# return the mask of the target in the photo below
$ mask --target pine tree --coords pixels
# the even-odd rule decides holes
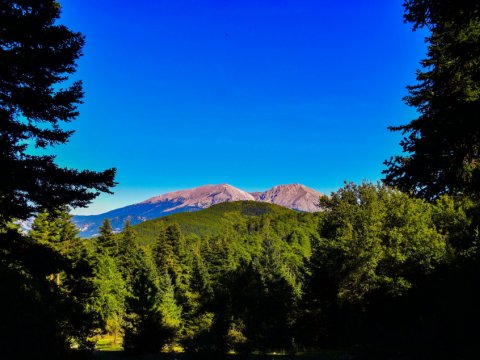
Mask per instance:
[[[467,194],[480,195],[480,29],[480,2],[475,0],[456,1],[450,0],[405,0],[405,20],[413,25],[414,30],[425,27],[429,29],[431,34],[426,39],[428,46],[427,59],[422,61],[423,70],[417,73],[418,84],[408,87],[409,94],[405,99],[407,104],[417,109],[419,116],[406,125],[391,127],[392,130],[402,132],[405,136],[400,143],[405,155],[392,158],[386,162],[385,179],[387,183],[428,199],[435,198],[442,194]]]
[[[47,275],[50,282],[50,291],[58,293],[59,297],[58,301],[62,302],[62,310],[70,323],[72,337],[83,346],[90,347],[91,343],[89,339],[98,325],[96,314],[89,305],[93,295],[93,268],[84,243],[77,235],[79,231],[71,221],[72,216],[64,210],[55,210],[51,213],[41,212],[33,222],[27,241],[32,246],[37,246],[36,252],[51,250],[57,257],[50,260],[46,255],[42,260],[48,262],[49,265],[38,266],[33,273],[35,276],[41,269],[51,267],[52,271]]]
[[[153,261],[147,256],[143,250],[140,250],[137,255],[134,272],[130,276],[130,292],[127,298],[127,319],[124,330],[125,334],[124,341],[124,347],[127,352],[138,353],[151,353],[160,351],[163,345],[162,340],[160,315],[157,308],[159,292],[159,287],[156,270]]]
[[[75,82],[65,87],[61,86],[76,69],[76,62],[80,56],[84,42],[84,36],[56,23],[60,15],[60,6],[56,0],[32,1],[5,0],[0,3],[0,92],[0,166],[2,173],[0,180],[0,226],[13,219],[25,219],[33,213],[46,209],[50,210],[66,204],[74,206],[85,206],[101,192],[110,192],[109,188],[114,185],[113,181],[115,170],[110,169],[103,172],[81,171],[59,167],[55,162],[54,155],[32,155],[27,149],[29,142],[41,149],[66,143],[73,131],[60,129],[60,124],[74,120],[78,114],[77,107],[83,97],[82,82]]]
[[[80,261],[84,250],[82,240],[77,236],[78,230],[71,220],[73,217],[64,210],[55,210],[51,213],[45,212],[40,213],[34,220],[28,237],[36,244],[44,246],[53,250],[73,263],[71,266],[75,267],[76,263]],[[62,273],[58,272],[50,276],[51,280],[55,280],[56,284],[60,286]]]
[[[55,210],[51,213],[45,212],[39,213],[37,217],[33,221],[31,230],[29,232],[29,237],[36,243],[47,246],[65,256],[70,257],[74,256],[75,253],[81,250],[80,247],[82,246],[81,241],[78,237],[78,230],[71,220],[72,216],[65,210]]]
[[[62,125],[75,119],[78,114],[77,107],[83,98],[82,82],[66,82],[76,69],[76,62],[80,56],[84,41],[83,35],[72,31],[57,22],[60,15],[60,4],[54,0],[5,0],[0,2],[0,247],[0,268],[2,287],[8,296],[1,297],[0,358],[43,358],[56,359],[68,356],[70,341],[74,337],[82,347],[91,327],[81,303],[90,291],[88,281],[82,283],[82,278],[88,277],[89,266],[78,259],[73,262],[68,257],[73,256],[70,247],[77,249],[74,243],[78,240],[71,226],[62,220],[65,226],[55,229],[46,224],[43,235],[33,234],[36,239],[31,241],[8,226],[15,219],[26,220],[30,215],[41,214],[37,224],[48,220],[41,213],[46,210],[51,213],[66,206],[85,206],[101,192],[109,192],[114,183],[115,169],[99,172],[64,168],[55,164],[55,155],[39,155],[55,146],[65,144],[74,131],[62,129]],[[77,282],[68,295],[53,286],[44,278],[47,273],[72,270],[75,266]],[[41,151],[31,151],[34,146]],[[28,346],[24,345],[28,337]]]
[[[157,310],[160,314],[161,324],[161,330],[164,343],[171,342],[179,334],[182,324],[181,309],[177,304],[175,297],[175,290],[170,275],[166,272],[160,277],[159,286],[159,296]]]
[[[119,252],[119,247],[118,240],[112,229],[109,219],[105,219],[102,225],[99,229],[99,235],[96,240],[97,246],[100,251],[111,256],[116,257]]]
[[[105,331],[114,336],[114,343],[116,343],[117,338],[122,332],[126,311],[126,298],[128,294],[125,282],[121,275],[113,258],[105,254],[98,255],[94,269],[94,278],[93,282],[94,290],[91,305],[93,309],[100,317],[104,327]]]
[[[174,239],[172,235],[172,230],[170,230],[170,225],[167,229],[161,222],[161,228],[159,229],[157,241],[153,249],[153,257],[157,267],[158,272],[161,276],[166,272],[172,272],[175,266],[175,260]]]
[[[135,231],[132,227],[130,221],[127,220],[123,231],[121,234],[119,241],[119,251],[117,259],[120,269],[128,285],[131,287],[133,283],[133,281],[136,271],[142,267],[142,255],[140,250],[137,244],[136,239],[137,235]]]

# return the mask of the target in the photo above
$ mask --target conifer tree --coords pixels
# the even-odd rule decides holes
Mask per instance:
[[[54,259],[46,257],[43,261],[48,262],[53,271],[48,276],[50,283],[50,291],[59,293],[59,300],[64,304],[62,309],[68,317],[72,328],[74,338],[83,346],[90,347],[91,343],[88,338],[92,335],[94,330],[98,325],[96,314],[89,305],[93,295],[93,268],[83,242],[77,235],[79,231],[72,222],[71,217],[65,210],[55,210],[51,213],[41,212],[33,222],[32,227],[27,240],[36,246],[39,252],[42,248],[51,250],[58,256]],[[42,267],[38,267],[35,271],[39,271]]]
[[[404,101],[418,111],[419,117],[404,125],[391,127],[392,130],[402,132],[405,136],[400,144],[405,155],[395,157],[386,162],[385,179],[387,183],[431,200],[445,193],[456,195],[461,194],[480,195],[480,30],[480,2],[475,0],[456,1],[450,0],[405,0],[405,21],[411,23],[414,29],[428,28],[430,36],[426,38],[428,45],[427,58],[422,61],[423,70],[417,73],[418,84],[408,87],[409,94]]]
[[[100,235],[96,239],[97,245],[101,252],[108,254],[111,256],[116,257],[119,252],[119,247],[118,240],[115,234],[112,229],[111,224],[109,219],[105,219],[101,227],[100,225],[99,231]]]
[[[159,286],[155,266],[153,262],[140,248],[135,263],[135,268],[130,278],[130,292],[127,298],[127,320],[125,324],[125,328],[124,347],[126,351],[133,353],[151,353],[160,351],[163,345],[161,341],[161,321],[158,309],[159,291]]]
[[[121,234],[119,241],[119,245],[118,262],[122,273],[129,286],[132,286],[133,281],[135,274],[138,269],[142,267],[142,255],[140,250],[136,242],[136,238],[137,236],[135,231],[132,227],[130,221],[127,220],[123,231]]]
[[[88,275],[89,265],[76,259],[74,263],[60,255],[73,256],[70,247],[77,249],[73,228],[64,221],[65,226],[55,230],[47,224],[40,225],[48,216],[39,214],[46,210],[51,213],[66,206],[85,206],[101,192],[109,192],[114,183],[115,169],[98,172],[60,167],[56,164],[54,155],[42,155],[44,151],[67,142],[73,131],[62,129],[62,125],[75,119],[83,96],[81,82],[66,82],[74,72],[84,44],[84,36],[58,23],[61,9],[56,0],[6,0],[0,2],[0,247],[0,267],[2,290],[9,295],[1,297],[0,358],[43,358],[56,359],[68,356],[70,340],[76,338],[80,346],[84,346],[90,327],[82,303],[90,291],[88,281],[82,282]],[[49,273],[66,270],[75,268],[77,282],[74,287],[68,285],[69,295],[56,289],[44,276]],[[29,241],[9,224],[16,219],[24,220],[39,213],[38,228],[33,230],[34,241]],[[67,238],[74,241],[58,241]],[[41,151],[31,151],[35,147]]]
[[[47,246],[65,256],[71,256],[76,252],[80,250],[81,245],[81,241],[78,237],[78,230],[71,220],[72,216],[65,210],[55,210],[51,213],[45,212],[40,212],[33,222],[31,230],[29,232],[29,237],[36,243]]]
[[[126,309],[126,298],[128,294],[125,282],[113,258],[105,254],[98,255],[94,269],[94,277],[93,284],[94,290],[91,305],[93,309],[100,317],[103,326],[106,332],[114,336],[114,343],[116,343],[117,337],[121,335],[124,324]]]
[[[159,296],[157,310],[159,312],[161,325],[161,333],[163,342],[166,343],[173,341],[180,331],[182,323],[181,308],[176,304],[174,288],[170,275],[166,272],[160,277],[159,286]]]
[[[81,55],[84,39],[83,35],[56,23],[60,15],[60,5],[55,0],[39,1],[4,0],[0,4],[0,97],[0,166],[2,173],[0,180],[0,227],[12,219],[25,219],[34,213],[45,209],[50,210],[64,205],[85,206],[101,192],[110,192],[109,188],[114,185],[113,181],[115,170],[110,169],[103,172],[81,171],[57,166],[54,155],[34,155],[27,151],[30,142],[35,146],[42,149],[66,143],[73,131],[60,129],[61,124],[74,120],[78,113],[77,107],[83,98],[82,82],[74,82],[69,85],[63,84],[76,69],[76,62]]]
[[[172,230],[168,227],[161,223],[161,228],[159,229],[157,241],[153,249],[153,257],[155,261],[157,268],[159,274],[162,275],[166,272],[172,272],[174,268],[175,262],[174,239],[172,235]]]

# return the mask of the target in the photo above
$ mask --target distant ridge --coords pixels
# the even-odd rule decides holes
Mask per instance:
[[[283,206],[291,209],[308,212],[315,212],[320,211],[319,201],[320,193],[312,189],[300,184],[292,184],[288,185],[278,185],[264,192],[259,192],[251,193],[257,201],[261,201]]]
[[[173,211],[181,208],[190,206],[195,207],[206,208],[219,203],[232,201],[255,200],[252,195],[228,184],[222,184],[218,185],[208,185],[186,190],[177,191],[154,197],[153,197],[142,202],[142,204],[156,204],[170,201],[182,203],[166,210],[167,211]]]
[[[148,220],[166,216],[174,213],[198,211],[220,203],[236,201],[257,201],[270,203],[305,212],[315,212],[321,210],[318,204],[320,193],[301,184],[279,185],[264,192],[249,193],[228,184],[220,184],[216,185],[206,185],[190,189],[177,191],[153,197],[139,203],[96,215],[78,215],[73,217],[74,222],[80,230],[80,236],[85,237],[95,236],[104,219],[110,219],[114,230],[119,231],[123,228],[125,221],[129,220],[134,225]]]

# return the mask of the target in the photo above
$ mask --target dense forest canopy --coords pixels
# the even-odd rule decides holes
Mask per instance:
[[[224,203],[193,214],[178,214],[133,227],[127,223],[123,232],[114,234],[107,219],[97,238],[58,242],[56,234],[69,234],[68,216],[61,212],[51,215],[42,214],[35,221],[30,237],[74,259],[86,261],[93,270],[84,280],[92,291],[88,299],[83,300],[84,312],[92,317],[90,336],[107,334],[130,353],[145,353],[179,350],[196,353],[248,353],[254,351],[297,351],[314,348],[353,349],[355,344],[364,344],[355,352],[376,348],[383,349],[383,355],[399,351],[412,355],[437,352],[439,336],[435,329],[450,335],[464,330],[462,322],[452,327],[449,316],[453,314],[448,303],[450,288],[462,283],[455,276],[450,278],[459,265],[477,258],[478,249],[473,237],[475,226],[471,214],[477,211],[475,202],[443,196],[432,204],[384,186],[367,183],[357,185],[348,183],[340,190],[320,200],[325,211],[314,214],[297,212],[271,205],[253,202]],[[60,288],[68,286],[68,273],[51,275]],[[202,225],[204,219],[218,220],[209,233]],[[451,341],[441,347],[451,353],[459,343]],[[431,321],[440,314],[444,320]],[[468,345],[469,337],[462,339]]]

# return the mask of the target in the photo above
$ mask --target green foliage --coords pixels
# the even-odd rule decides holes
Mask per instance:
[[[168,216],[143,222],[135,226],[141,244],[149,245],[153,243],[157,240],[157,236],[165,225],[176,223],[180,226],[181,231],[185,235],[195,234],[199,236],[218,234],[224,233],[228,229],[239,223],[244,223],[248,218],[270,213],[284,214],[293,213],[294,211],[283,207],[272,204],[249,201],[238,201],[218,204],[204,210],[195,212],[173,214]]]
[[[179,244],[180,240],[180,232],[179,228],[177,224],[172,224],[165,227],[160,227],[157,241],[153,249],[153,257],[160,275],[166,273],[174,274],[178,260],[176,255],[175,248]]]
[[[361,185],[348,184],[330,197],[320,200],[326,211],[321,230],[322,239],[318,246],[316,255],[320,257],[323,270],[329,272],[338,283],[338,298],[347,301],[359,301],[367,294],[384,287],[391,295],[399,295],[411,287],[415,277],[430,273],[439,264],[446,261],[447,249],[446,237],[438,232],[434,223],[431,205],[423,201],[383,186],[365,183]]]
[[[108,254],[114,257],[117,256],[120,250],[119,247],[119,242],[118,238],[113,231],[109,220],[105,219],[102,225],[99,229],[100,234],[96,239],[97,248],[103,253]]]
[[[189,351],[203,351],[281,347],[293,330],[294,322],[295,304],[301,296],[305,268],[303,263],[311,256],[311,239],[315,237],[318,221],[317,216],[293,211],[272,205],[252,202],[236,202],[217,206],[195,213],[179,214],[140,225],[133,228],[127,224],[124,230],[118,237],[120,250],[116,258],[128,287],[125,333],[125,348],[131,352],[143,352],[165,350],[180,345]],[[137,230],[141,234],[156,238],[155,242],[136,238]],[[245,279],[245,289],[250,289],[245,294],[235,279]],[[272,318],[279,313],[284,314],[277,319]],[[151,245],[142,248],[141,243]],[[256,279],[253,283],[249,284],[249,279]]]
[[[5,311],[0,329],[0,352],[8,358],[15,358],[24,354],[41,354],[53,358],[67,358],[71,342],[75,342],[81,349],[91,349],[92,345],[89,338],[98,325],[95,314],[86,306],[92,295],[92,269],[85,256],[85,249],[81,240],[75,237],[75,227],[69,221],[69,215],[59,212],[53,214],[42,213],[34,223],[32,232],[33,236],[21,235],[16,229],[0,230],[1,242],[0,259],[3,289],[8,296],[2,297],[1,308]],[[17,343],[20,335],[31,336],[31,348],[26,349],[24,344]]]
[[[132,353],[147,353],[160,351],[165,343],[173,337],[175,326],[180,324],[179,319],[175,320],[176,312],[172,309],[175,305],[171,289],[159,279],[155,262],[147,251],[139,247],[137,243],[136,232],[128,221],[119,238],[119,251],[116,258],[128,291],[125,301],[125,319],[123,323],[124,345],[125,350]]]
[[[136,231],[132,227],[128,221],[127,221],[118,241],[119,243],[119,250],[117,260],[120,269],[128,285],[131,287],[135,278],[137,269],[141,268],[143,259],[142,254],[137,244],[137,238]]]
[[[124,340],[124,346],[125,350],[131,353],[148,353],[157,352],[161,350],[164,343],[164,334],[159,312],[157,307],[159,296],[159,291],[157,273],[153,263],[144,252],[140,250],[135,261],[131,274],[127,279],[130,289],[130,293],[127,299],[127,319],[124,330],[125,335]]]
[[[95,260],[93,287],[94,290],[92,300],[89,305],[94,312],[98,314],[102,322],[102,327],[108,333],[114,336],[115,343],[117,336],[121,335],[123,329],[126,310],[126,300],[128,293],[125,282],[116,264],[114,259],[107,255],[100,254]]]
[[[405,20],[413,25],[414,30],[425,27],[429,30],[427,58],[422,61],[423,70],[417,73],[418,84],[408,87],[409,94],[405,99],[407,104],[416,108],[420,116],[407,124],[390,128],[395,131],[401,131],[405,137],[400,143],[405,154],[388,160],[385,181],[403,190],[435,202],[432,215],[439,232],[448,239],[449,263],[439,267],[422,283],[399,301],[390,304],[402,318],[394,319],[405,326],[403,335],[391,327],[386,331],[391,334],[391,339],[403,339],[404,343],[427,352],[450,358],[468,358],[476,356],[478,332],[475,324],[480,321],[477,303],[480,297],[478,244],[480,179],[480,129],[478,118],[480,105],[480,2],[473,0],[458,1],[444,0],[405,0]],[[382,301],[377,301],[372,305],[382,308]],[[386,313],[376,310],[378,318]]]
[[[275,209],[260,203],[257,211],[252,203],[231,203],[212,211],[220,219],[214,223],[211,209],[189,214],[198,222],[206,213],[216,227],[202,235],[182,232],[182,225],[169,220],[156,222],[156,241],[149,246],[142,246],[135,228],[126,223],[123,233],[114,236],[105,225],[101,235],[115,240],[97,245],[98,251],[82,242],[75,245],[80,255],[71,258],[86,261],[93,273],[80,275],[83,282],[75,284],[72,277],[62,274],[60,287],[82,300],[73,302],[77,307],[84,302],[78,313],[90,316],[90,329],[123,337],[124,350],[133,353],[153,353],[181,348],[189,352],[211,352],[294,351],[300,346],[348,347],[360,343],[405,347],[408,342],[414,348],[430,346],[431,339],[404,335],[416,332],[405,331],[418,322],[427,299],[441,310],[441,314],[446,317],[444,308],[427,295],[439,291],[425,285],[431,282],[453,288],[453,282],[441,272],[458,258],[467,263],[478,257],[478,241],[464,241],[477,226],[477,208],[471,200],[443,196],[432,204],[384,186],[365,183],[360,185],[349,184],[330,196],[320,199],[325,212],[314,214]],[[33,230],[35,239],[48,239],[41,230],[62,229],[66,216],[53,217],[40,216]],[[59,255],[61,241],[51,234],[52,241],[45,241],[51,251]],[[223,232],[218,232],[217,224],[226,218]],[[54,268],[43,274],[68,272]],[[86,329],[86,321],[75,323]]]
[[[71,220],[72,216],[65,210],[55,210],[52,212],[43,212],[38,214],[33,221],[31,230],[29,232],[30,239],[37,243],[48,247],[64,256],[71,258],[78,258],[82,245],[82,240],[77,236],[78,230]]]
[[[175,297],[174,287],[169,274],[166,272],[160,277],[159,288],[159,296],[157,310],[160,316],[161,326],[163,329],[163,333],[164,343],[176,339],[182,327],[182,318],[181,309],[177,304]]]

